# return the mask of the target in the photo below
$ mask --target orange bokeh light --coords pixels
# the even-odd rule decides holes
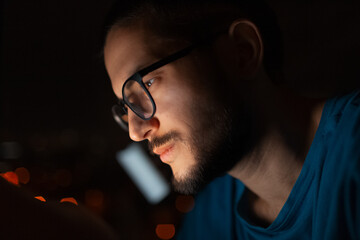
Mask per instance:
[[[29,171],[25,168],[24,167],[20,167],[16,169],[15,172],[17,175],[20,183],[25,184],[27,184],[30,180],[30,175]]]
[[[63,202],[68,202],[72,203],[76,205],[78,205],[77,201],[72,197],[67,197],[69,198],[63,198],[59,201],[62,203]]]
[[[9,171],[11,172],[1,173],[0,176],[2,177],[9,182],[17,186],[19,186],[19,180],[17,174],[15,172]]]
[[[161,239],[165,239],[165,240],[173,238],[175,234],[175,228],[174,224],[158,224],[156,227],[156,232],[157,236]]]
[[[176,197],[175,206],[178,211],[184,213],[186,213],[190,211],[194,208],[195,202],[194,197],[192,196],[180,195]]]
[[[43,202],[46,202],[45,198],[41,196],[35,196],[34,198],[39,200]]]

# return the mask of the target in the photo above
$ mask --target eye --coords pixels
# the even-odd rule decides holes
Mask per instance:
[[[155,80],[154,78],[153,78],[149,80],[144,83],[147,88],[150,88],[153,83]]]

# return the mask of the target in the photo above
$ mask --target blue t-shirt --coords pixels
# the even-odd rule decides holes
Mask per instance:
[[[253,225],[248,222],[238,213],[247,206],[240,205],[245,187],[240,181],[228,175],[216,179],[205,188],[196,198],[195,207],[185,218],[176,239],[196,240],[201,239],[211,240],[240,239],[327,239],[360,239],[360,93],[357,91],[350,94],[328,100],[324,107],[320,123],[299,176],[286,202],[274,222],[266,228]]]

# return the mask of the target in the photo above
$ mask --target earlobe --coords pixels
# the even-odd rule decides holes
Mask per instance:
[[[254,73],[258,70],[262,63],[263,57],[263,44],[261,36],[259,31],[256,25],[252,22],[246,19],[238,19],[231,24],[229,28],[229,37],[235,42],[236,51],[238,62],[237,64],[240,69],[241,73],[248,75],[252,75]]]

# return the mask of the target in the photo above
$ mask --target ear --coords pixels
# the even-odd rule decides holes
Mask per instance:
[[[263,57],[263,44],[261,36],[259,31],[256,25],[252,22],[246,19],[240,19],[233,21],[229,28],[229,37],[234,41],[235,45],[236,63],[237,67],[241,74],[248,75],[246,76],[253,75],[258,70],[262,63]]]

